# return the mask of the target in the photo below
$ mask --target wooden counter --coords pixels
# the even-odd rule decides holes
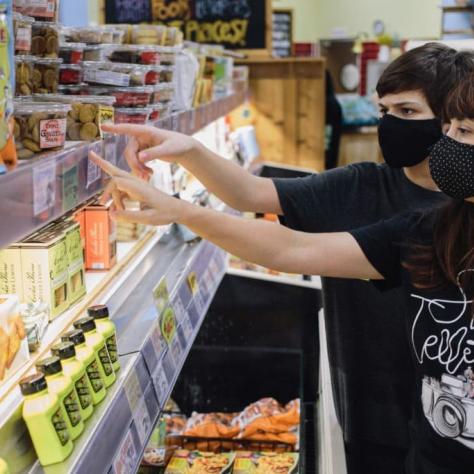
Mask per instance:
[[[262,158],[266,160],[311,168],[317,170],[323,170],[324,166],[325,102],[325,58],[296,58],[274,59],[265,57],[237,61],[241,65],[247,65],[250,69],[250,81],[251,99],[257,110],[256,128],[258,140],[262,151]]]

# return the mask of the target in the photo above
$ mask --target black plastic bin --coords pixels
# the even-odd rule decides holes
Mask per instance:
[[[301,399],[300,473],[317,473],[317,414],[319,367],[319,344],[317,316],[321,305],[320,291],[311,288],[231,275],[225,275],[181,374],[172,396],[184,412],[189,415],[193,411],[207,412],[214,411],[232,412],[241,410],[247,405],[263,397],[272,396],[283,404],[297,397]]]

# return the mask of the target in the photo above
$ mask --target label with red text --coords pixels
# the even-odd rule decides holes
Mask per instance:
[[[60,147],[64,145],[66,136],[66,129],[67,121],[65,117],[60,119],[49,119],[40,121],[40,148],[44,149]]]

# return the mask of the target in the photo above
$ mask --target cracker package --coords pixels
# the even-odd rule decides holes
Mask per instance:
[[[289,474],[296,473],[298,468],[298,459],[299,457],[297,453],[285,453],[263,452],[237,452],[235,458],[233,474]]]
[[[22,319],[19,313],[19,304],[17,295],[0,295],[0,382],[11,373],[17,369],[29,359],[29,353],[25,330]]]
[[[112,201],[105,205],[93,204],[86,207],[85,212],[86,244],[86,270],[97,270],[102,271],[111,269],[116,264],[116,249],[117,245],[116,236],[116,224],[111,220],[109,212]]]
[[[27,303],[46,302],[50,308],[50,318],[53,319],[69,308],[68,283],[68,261],[66,237],[61,229],[47,228],[36,233],[19,243],[20,248],[23,279],[23,302]]]
[[[17,294],[21,302],[23,299],[23,289],[20,247],[13,245],[0,251],[0,294]]]
[[[202,474],[211,473],[218,474],[231,473],[231,471],[235,456],[233,453],[226,453],[216,454],[208,452],[181,450],[175,452],[166,469],[165,474]]]

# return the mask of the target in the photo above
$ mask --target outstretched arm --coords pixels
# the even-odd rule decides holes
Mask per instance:
[[[219,156],[191,137],[180,133],[157,129],[151,126],[127,124],[103,125],[102,129],[107,132],[128,135],[129,141],[124,153],[126,159],[133,172],[140,177],[147,178],[151,172],[146,163],[155,159],[159,159],[168,162],[175,162],[181,165],[197,178],[208,190],[232,208],[242,211],[282,214],[277,191],[271,179],[254,176],[236,164]]]
[[[200,236],[212,242],[234,255],[266,267],[285,272],[347,278],[378,279],[382,278],[365,256],[355,239],[348,233],[320,234],[311,234],[294,231],[279,225],[259,220],[248,220],[194,205],[167,195],[114,166],[92,153],[90,158],[112,177],[112,182],[103,198],[106,201],[111,195],[117,205],[112,217],[119,221],[138,222],[150,225],[165,225],[174,222],[184,224]],[[124,196],[141,202],[142,211],[125,211],[122,202]]]

